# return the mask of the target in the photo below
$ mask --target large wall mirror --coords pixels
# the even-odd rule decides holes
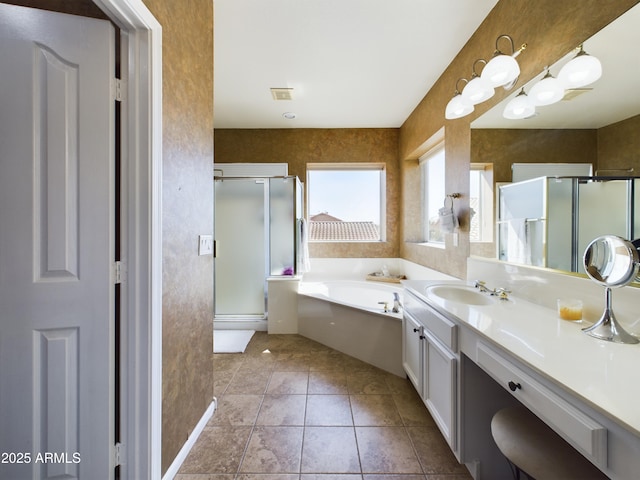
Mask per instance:
[[[574,244],[574,252],[580,250],[580,258],[585,245],[598,236],[612,234],[626,236],[624,231],[611,231],[615,228],[604,220],[627,215],[632,224],[629,231],[640,238],[640,57],[634,51],[636,45],[640,44],[640,3],[583,43],[584,50],[600,60],[603,74],[599,80],[581,89],[567,90],[563,100],[552,105],[537,107],[534,115],[526,119],[514,120],[503,118],[505,105],[520,92],[522,87],[513,90],[510,96],[471,123],[471,152],[472,172],[475,165],[492,167],[494,191],[490,193],[495,213],[498,209],[498,187],[512,182],[512,164],[537,164],[541,175],[555,176],[557,164],[592,164],[593,175],[599,177],[633,178],[627,184],[618,187],[607,181],[592,182],[582,196],[590,200],[580,207],[580,224],[586,239]],[[546,255],[557,255],[562,261],[546,259],[540,263],[507,258],[510,262],[531,264],[563,271],[580,273],[581,260],[572,259],[561,249],[554,253],[552,244],[545,241],[543,248]],[[501,255],[497,240],[500,224],[496,214],[494,236],[471,243],[471,255],[505,260]],[[545,223],[549,238],[567,236],[567,220],[561,218],[555,223]],[[549,72],[556,77],[560,68],[576,55],[577,49],[560,59],[549,59]],[[571,201],[571,188],[557,188],[564,205]],[[561,211],[554,204],[554,199],[545,198],[543,207],[547,211]],[[523,86],[525,93],[546,74],[546,70]],[[543,191],[553,193],[554,189],[541,186]],[[620,189],[620,194],[610,192],[609,188]],[[547,164],[550,172],[544,172]]]

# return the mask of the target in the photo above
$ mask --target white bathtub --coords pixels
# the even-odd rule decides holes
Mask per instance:
[[[389,311],[393,306],[393,293],[399,293],[402,302],[403,287],[378,282],[339,280],[320,282],[301,282],[298,291],[298,332],[302,335],[399,376],[406,376],[402,367],[402,313],[383,313],[384,306],[378,302],[387,302]]]

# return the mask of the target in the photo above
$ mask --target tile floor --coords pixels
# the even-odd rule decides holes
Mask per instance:
[[[185,461],[175,480],[472,480],[464,466],[459,465],[419,397],[408,380],[393,375],[298,335],[270,335],[257,331],[244,354],[213,354],[215,394],[218,399],[218,408]]]

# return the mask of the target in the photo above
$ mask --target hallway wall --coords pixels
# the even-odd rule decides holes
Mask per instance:
[[[163,66],[163,327],[162,472],[166,471],[213,398],[212,350],[213,298],[213,257],[197,255],[199,234],[213,234],[213,3],[209,0],[192,0],[185,2],[170,0],[143,0],[162,26]]]

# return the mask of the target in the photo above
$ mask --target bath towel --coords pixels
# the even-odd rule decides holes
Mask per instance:
[[[505,257],[505,261],[523,264],[531,264],[531,257],[530,244],[528,236],[528,224],[527,219],[522,218],[518,219],[512,219],[508,221]]]
[[[306,219],[300,218],[298,221],[298,237],[297,260],[298,273],[302,273],[310,271],[310,259],[309,254],[308,243],[307,226]]]
[[[453,233],[455,229],[459,227],[459,222],[457,217],[454,212],[453,207],[453,196],[447,195],[444,202],[444,206],[440,208],[438,212],[440,229],[442,233]],[[449,207],[447,204],[447,200],[450,200],[451,205]]]

